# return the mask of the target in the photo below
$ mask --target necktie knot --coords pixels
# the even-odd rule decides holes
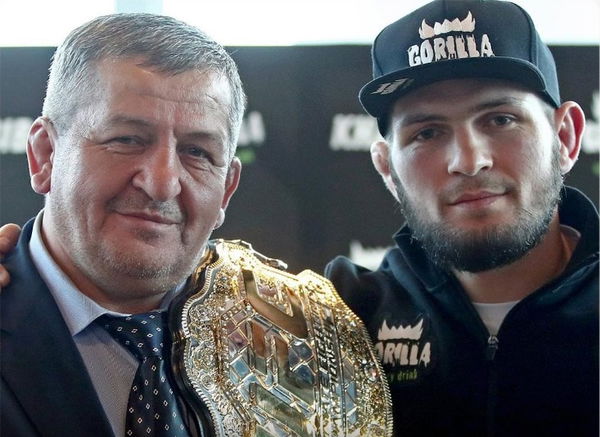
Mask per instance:
[[[119,317],[108,315],[104,315],[98,318],[98,323],[120,343],[132,353],[141,361],[150,356],[162,356],[162,351],[164,346],[163,333],[163,329],[165,325],[165,321],[164,317],[166,313],[150,312],[152,313],[137,314],[123,317]]]

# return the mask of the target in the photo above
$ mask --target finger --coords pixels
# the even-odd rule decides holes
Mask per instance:
[[[2,259],[8,252],[14,248],[17,242],[20,232],[20,227],[15,224],[6,224],[0,228],[0,259]],[[0,291],[3,287],[7,286],[10,281],[10,277],[8,272],[4,266],[0,265]]]
[[[15,247],[17,241],[20,234],[20,228],[18,225],[10,223],[0,227],[0,257],[2,257]]]
[[[10,277],[6,269],[1,265],[0,266],[0,290],[1,292],[2,288],[7,286],[10,281]]]

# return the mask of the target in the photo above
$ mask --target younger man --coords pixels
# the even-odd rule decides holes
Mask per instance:
[[[393,399],[395,433],[402,436],[595,436],[598,432],[598,215],[590,201],[581,192],[563,185],[563,179],[577,161],[584,124],[582,109],[575,102],[561,102],[553,55],[541,41],[528,14],[515,4],[502,1],[436,1],[424,6],[385,28],[376,39],[372,50],[374,79],[361,90],[360,101],[377,122],[384,139],[371,147],[372,162],[402,210],[407,222],[394,237],[397,245],[374,272],[337,257],[326,270],[342,297],[367,325],[388,376]]]

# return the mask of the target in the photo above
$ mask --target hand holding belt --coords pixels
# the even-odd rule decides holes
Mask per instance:
[[[329,281],[307,269],[296,276],[281,270],[282,262],[263,257],[242,241],[211,241],[211,250],[204,264],[197,268],[190,288],[173,306],[171,322],[174,333],[174,363],[179,384],[191,405],[198,413],[210,417],[215,436],[390,436],[392,432],[391,401],[387,383],[363,324],[345,305]]]

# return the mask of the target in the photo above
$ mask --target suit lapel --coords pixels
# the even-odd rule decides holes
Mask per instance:
[[[23,407],[30,419],[43,434],[70,435],[98,435],[109,436],[113,433],[78,350],[54,300],[38,273],[29,255],[28,245],[32,228],[31,220],[24,229],[16,250],[6,259],[6,265],[11,273],[11,284],[3,290],[0,296],[0,306],[2,330],[2,341],[1,368],[3,378]]]

